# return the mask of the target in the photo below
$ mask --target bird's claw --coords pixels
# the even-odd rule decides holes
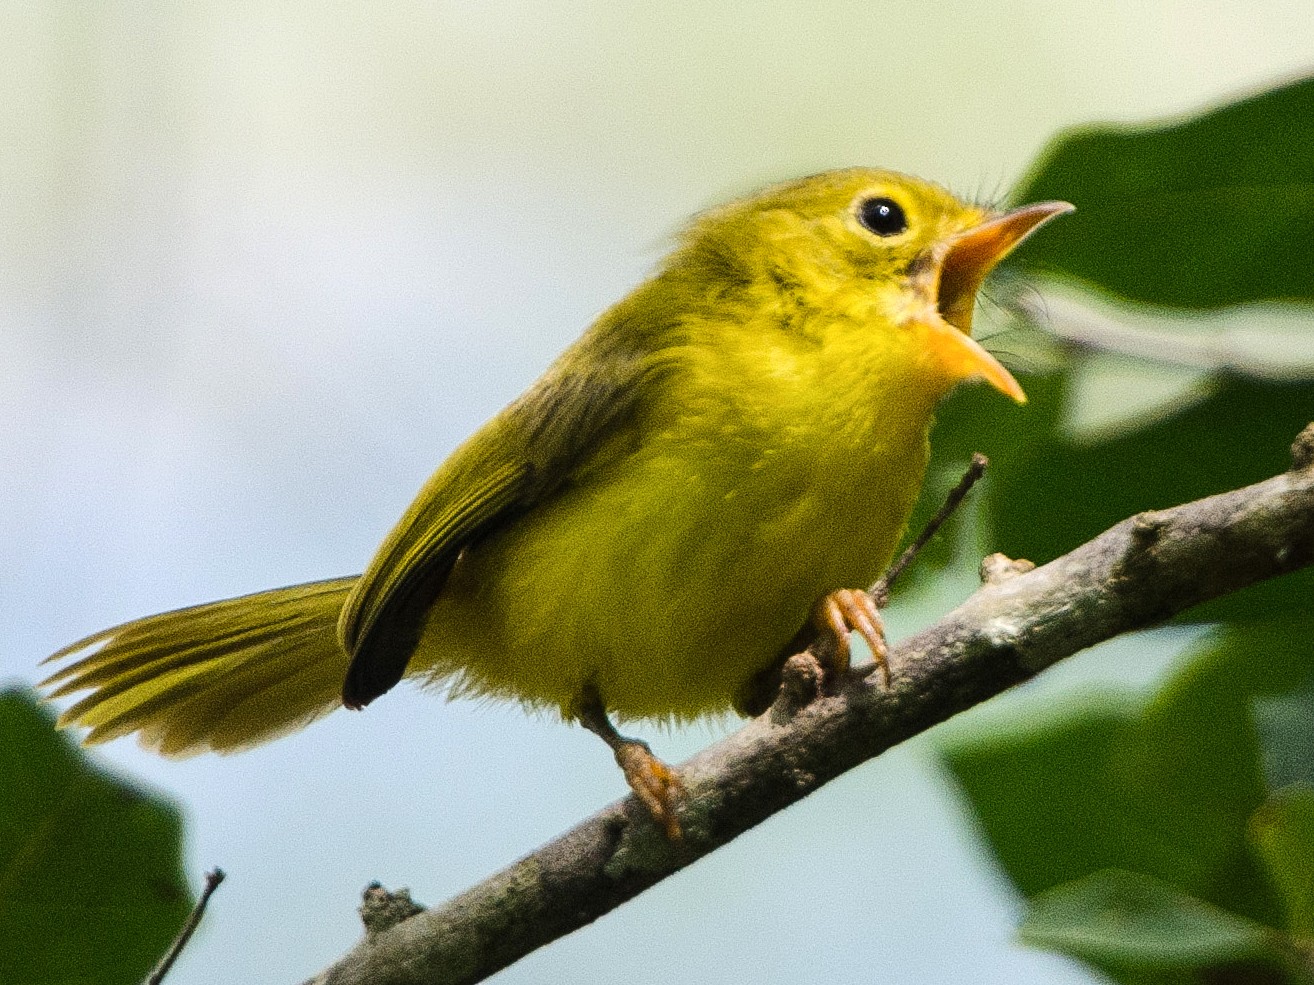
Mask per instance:
[[[615,757],[629,785],[657,823],[662,827],[668,839],[675,841],[683,836],[676,812],[676,807],[685,794],[685,788],[674,770],[651,753],[646,743],[636,740],[627,740],[615,748]]]
[[[854,631],[858,632],[870,647],[874,660],[881,670],[886,688],[891,685],[891,674],[882,618],[874,600],[868,592],[858,589],[841,589],[829,593],[820,600],[814,612],[814,622],[820,632],[832,637],[834,658],[830,672],[838,677],[848,670],[851,656],[849,634]]]

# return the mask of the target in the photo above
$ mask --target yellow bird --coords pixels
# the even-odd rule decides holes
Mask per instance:
[[[682,721],[733,707],[754,712],[751,688],[810,618],[835,637],[843,660],[851,628],[879,643],[879,620],[866,594],[844,590],[871,583],[890,561],[923,481],[933,411],[958,381],[977,376],[1020,403],[1025,397],[1011,374],[969,336],[976,292],[992,267],[1035,227],[1072,206],[1050,202],[999,213],[960,201],[936,185],[887,171],[854,167],[778,185],[695,218],[657,274],[600,317],[529,390],[479,430],[438,467],[362,575],[288,587],[135,620],[80,640],[48,659],[70,661],[43,682],[55,697],[88,690],[59,723],[87,727],[89,744],[132,733],[167,756],[243,749],[302,727],[341,705],[360,709],[407,676],[460,695],[502,696],[582,722],[609,742],[631,785],[669,835],[678,835],[679,778],[640,741],[618,735],[609,717]]]

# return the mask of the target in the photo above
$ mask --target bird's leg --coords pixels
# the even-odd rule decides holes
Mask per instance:
[[[849,669],[851,655],[849,634],[857,630],[871,649],[874,660],[881,668],[886,687],[890,687],[891,677],[883,623],[876,602],[868,592],[858,589],[842,589],[831,592],[820,599],[813,611],[813,623],[821,637],[830,637],[831,646],[826,649],[830,655],[829,665],[824,668],[829,678],[837,679]]]
[[[623,736],[613,726],[597,691],[590,687],[581,694],[573,715],[583,726],[597,735],[611,747],[629,785],[657,823],[662,826],[668,839],[677,840],[682,836],[676,812],[676,807],[684,792],[683,786],[674,770],[655,756],[646,742]]]
[[[828,640],[831,645],[821,647],[821,654],[830,656],[823,669],[834,679],[848,671],[850,659],[849,633],[858,631],[871,648],[874,660],[881,669],[885,686],[891,686],[891,673],[883,623],[878,610],[888,603],[893,583],[960,505],[967,494],[989,466],[986,456],[974,452],[968,468],[959,483],[948,495],[945,502],[915,540],[868,591],[845,589],[834,591],[822,597],[814,608],[812,624],[823,640]]]

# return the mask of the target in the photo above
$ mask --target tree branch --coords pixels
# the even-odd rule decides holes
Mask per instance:
[[[884,689],[870,666],[852,670],[835,695],[817,695],[815,668],[802,654],[789,659],[780,696],[769,711],[679,767],[689,796],[681,812],[684,839],[669,843],[632,796],[605,808],[573,829],[448,903],[370,935],[308,985],[429,985],[477,982],[550,941],[585,925],[860,763],[1037,673],[1065,657],[1118,634],[1158,623],[1199,603],[1314,562],[1314,423],[1292,445],[1293,470],[1255,485],[1166,510],[1137,514],[1063,557],[1034,570],[995,563],[988,584],[939,622],[892,648],[893,684]]]

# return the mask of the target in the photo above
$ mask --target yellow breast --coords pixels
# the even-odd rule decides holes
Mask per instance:
[[[931,411],[940,394],[919,393],[903,359],[889,359],[891,338],[855,320],[842,320],[784,333],[777,324],[689,325],[679,350],[668,355],[675,368],[632,425],[594,455],[565,491],[467,552],[455,568],[428,624],[410,671],[450,682],[455,693],[493,693],[568,712],[583,686],[592,684],[620,718],[687,718],[728,708],[739,686],[778,655],[822,594],[835,588],[864,586],[876,578],[894,551],[924,474]]]

